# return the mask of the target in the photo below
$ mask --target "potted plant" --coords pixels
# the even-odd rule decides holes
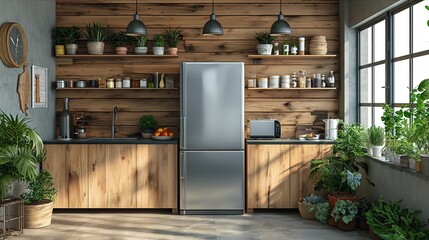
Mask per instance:
[[[146,55],[147,53],[147,46],[146,48],[147,37],[145,36],[141,36],[134,39],[136,39],[136,47],[134,48],[135,54],[142,55]]]
[[[429,238],[429,230],[423,230],[423,225],[418,216],[421,212],[420,210],[413,210],[405,209],[400,206],[402,200],[394,202],[387,202],[382,197],[374,203],[365,215],[368,224],[370,228],[370,235],[371,239],[420,239],[424,240]]]
[[[163,55],[164,53],[164,37],[162,35],[158,34],[157,33],[154,37],[153,42],[153,54],[156,55]]]
[[[368,212],[370,208],[370,204],[368,200],[366,198],[362,198],[355,202],[358,209],[358,212],[356,218],[358,228],[364,230],[369,230],[369,225],[368,227],[367,221],[365,216],[366,212]]]
[[[65,53],[65,44],[66,32],[66,28],[62,27],[56,27],[54,32],[55,38],[55,55],[64,55]]]
[[[7,115],[1,111],[0,114],[0,197],[2,201],[4,200],[9,186],[15,181],[22,180],[31,180],[35,178],[37,173],[36,168],[37,164],[43,160],[44,156],[44,148],[43,143],[39,135],[32,129],[28,126],[29,120],[28,118],[21,119],[17,116]]]
[[[334,208],[332,210],[331,214],[330,214],[338,224],[337,225],[340,230],[346,231],[350,231],[356,229],[357,225],[356,220],[355,218],[358,212],[358,209],[355,203],[354,203],[349,200],[338,200],[335,204]]]
[[[319,221],[324,224],[327,222],[329,214],[329,203],[325,201],[324,202],[320,202],[313,205],[309,210],[310,212],[314,212],[315,216],[315,218]]]
[[[87,45],[88,53],[88,54],[95,55],[102,55],[104,51],[104,42],[109,35],[109,27],[100,27],[102,26],[95,22],[91,25],[92,24],[86,24],[86,26],[84,34],[88,41]]]
[[[80,27],[74,26],[70,28],[67,28],[66,31],[66,53],[70,55],[72,55],[76,54],[78,47],[77,42],[79,39],[81,35],[82,31]]]
[[[359,124],[345,124],[340,121],[338,133],[338,137],[335,141],[333,148],[333,152],[324,159],[318,159],[311,161],[311,170],[310,177],[316,178],[315,191],[324,190],[328,191],[328,199],[331,210],[334,206],[335,203],[338,199],[356,201],[356,188],[360,185],[361,177],[359,170],[361,168],[366,172],[368,171],[368,167],[362,158],[366,156],[365,144],[363,136],[364,130]],[[371,181],[368,182],[373,185]]]
[[[298,202],[298,209],[300,214],[303,218],[310,219],[315,219],[315,211],[310,211],[310,210],[313,206],[314,205],[325,201],[321,196],[317,195],[312,193],[312,194],[305,196],[299,201]]]
[[[272,42],[277,38],[274,36],[270,35],[270,32],[268,31],[264,32],[256,32],[256,38],[259,44],[257,46],[257,50],[259,55],[271,55],[272,49],[273,47]]]
[[[372,149],[372,153],[374,157],[381,157],[381,155],[385,139],[384,129],[382,127],[372,126],[367,130],[368,134],[368,139]]]
[[[28,191],[22,194],[21,197],[24,202],[24,224],[25,228],[39,228],[47,226],[51,224],[52,214],[53,208],[53,204],[55,197],[56,191],[54,187],[53,179],[50,173],[46,170],[42,170],[36,177],[35,179],[28,181]]]
[[[166,40],[169,47],[167,50],[168,55],[177,55],[177,44],[180,39],[181,35],[181,30],[179,30],[180,25],[174,29],[172,29],[169,27],[168,29],[164,29],[165,31],[165,40]]]
[[[118,32],[114,34],[113,33],[112,39],[113,45],[115,48],[116,54],[119,55],[126,55],[127,53],[127,45],[131,44],[131,38],[128,36],[123,32]]]
[[[157,127],[157,122],[154,116],[152,115],[142,115],[139,121],[143,138],[151,138],[152,134],[155,130]]]

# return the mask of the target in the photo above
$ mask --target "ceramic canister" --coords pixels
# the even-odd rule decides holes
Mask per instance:
[[[268,88],[268,78],[258,78],[258,88]]]
[[[269,77],[269,88],[279,88],[279,82],[280,76],[278,75],[273,75]]]
[[[290,75],[284,75],[282,76],[281,77],[281,88],[290,88]]]

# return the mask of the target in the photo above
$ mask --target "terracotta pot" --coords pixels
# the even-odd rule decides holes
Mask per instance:
[[[27,228],[39,228],[47,226],[51,224],[53,207],[53,202],[37,205],[24,205],[24,227]]]
[[[344,223],[344,221],[340,218],[338,221],[338,227],[340,230],[347,231],[351,231],[356,229],[357,225],[356,219],[354,219],[350,222],[348,224]]]
[[[356,195],[350,194],[351,193],[338,192],[340,193],[329,194],[328,196],[329,208],[330,213],[334,207],[336,202],[339,200],[350,200],[351,202],[355,202],[356,200]]]
[[[373,229],[369,228],[369,235],[370,239],[375,240],[381,240],[381,238],[376,235],[372,230]]]
[[[358,228],[364,230],[369,230],[369,225],[368,225],[366,220],[365,218],[361,216],[362,217],[358,217],[357,220]]]
[[[87,45],[88,54],[93,55],[102,55],[104,52],[104,42],[88,42]]]
[[[419,161],[415,161],[415,171],[419,172],[423,172],[422,161],[421,160]]]
[[[329,217],[327,221],[327,224],[334,227],[337,227],[338,223],[339,222],[336,222],[334,218],[330,217]]]
[[[55,55],[64,55],[65,53],[65,46],[63,45],[55,45]]]
[[[116,47],[115,50],[116,51],[116,55],[126,55],[127,53],[127,47]]]
[[[67,44],[66,47],[66,53],[69,55],[75,55],[77,53],[78,45],[76,44]]]
[[[168,48],[167,50],[167,54],[170,55],[177,55],[178,49],[176,48]]]

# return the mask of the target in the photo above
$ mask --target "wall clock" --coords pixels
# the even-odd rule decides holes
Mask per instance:
[[[0,47],[0,57],[5,66],[9,67],[14,68],[22,67],[27,61],[28,51],[27,39],[26,34],[23,28],[19,23],[13,22],[7,22],[2,25],[0,29],[0,40],[1,38]]]

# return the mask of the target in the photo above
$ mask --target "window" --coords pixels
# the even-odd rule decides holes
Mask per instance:
[[[359,29],[358,39],[359,45],[359,62],[358,66],[359,90],[359,119],[361,123],[367,126],[375,125],[378,126],[384,126],[380,119],[383,112],[382,107],[386,103],[396,108],[401,106],[410,102],[410,89],[416,87],[423,80],[429,78],[429,28],[426,23],[429,16],[425,6],[429,4],[429,0],[419,1],[411,1],[397,9],[388,13],[376,21]]]

